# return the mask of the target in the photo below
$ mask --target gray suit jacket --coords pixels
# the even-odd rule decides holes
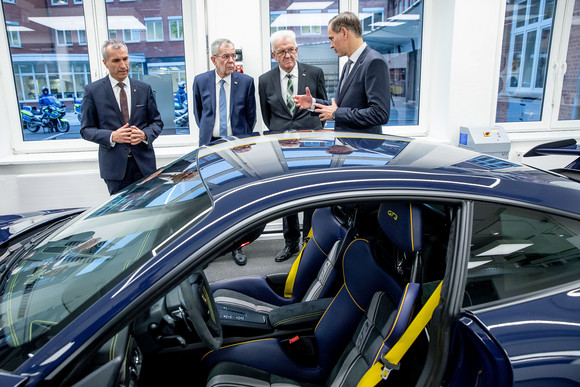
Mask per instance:
[[[307,110],[295,109],[293,114],[290,113],[282,96],[280,78],[280,68],[277,67],[263,74],[259,78],[259,94],[262,117],[265,124],[271,131],[283,131],[293,129],[322,129],[323,126],[318,115]],[[317,67],[297,62],[298,70],[298,85],[294,92],[295,95],[305,94],[305,88],[309,87],[311,93],[314,98],[327,100],[323,70]]]

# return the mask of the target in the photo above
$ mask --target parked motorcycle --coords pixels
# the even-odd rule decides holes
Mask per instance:
[[[21,109],[20,111],[22,124],[23,128],[28,130],[33,133],[38,132],[40,128],[45,126],[45,122],[43,122],[42,117],[43,114],[35,107],[25,106],[21,105]]]
[[[66,114],[66,108],[63,103],[62,103],[52,96],[50,96],[49,99],[48,104],[42,106],[43,115],[42,120],[46,119],[47,125],[51,132],[57,132],[64,133],[70,131],[70,124],[66,118],[64,118]]]
[[[184,100],[183,103],[179,104],[174,100],[174,110],[175,114],[174,121],[175,127],[187,127],[189,126],[188,109],[188,104],[187,100]]]
[[[73,111],[77,118],[80,123],[81,121],[81,109],[82,99],[79,100],[75,97],[73,101]]]

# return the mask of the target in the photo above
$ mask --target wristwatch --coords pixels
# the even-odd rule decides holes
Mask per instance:
[[[331,116],[333,121],[335,120],[335,114],[336,110],[334,111],[333,111]]]

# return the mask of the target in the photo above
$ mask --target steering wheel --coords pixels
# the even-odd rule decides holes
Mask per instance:
[[[191,321],[198,335],[201,339],[210,349],[215,350],[219,349],[222,343],[223,337],[222,328],[217,308],[206,277],[203,272],[196,272],[180,284],[181,291],[188,314],[187,318]]]

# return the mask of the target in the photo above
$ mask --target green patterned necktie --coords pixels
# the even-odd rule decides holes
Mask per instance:
[[[292,96],[294,95],[294,91],[292,79],[292,74],[287,74],[288,81],[287,85],[286,104],[291,114],[293,114],[295,107],[294,102],[293,104]]]

